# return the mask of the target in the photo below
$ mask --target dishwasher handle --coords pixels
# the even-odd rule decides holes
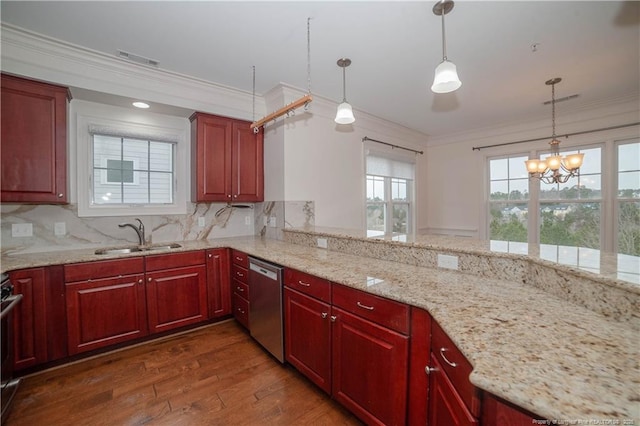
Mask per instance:
[[[250,258],[249,265],[249,269],[270,279],[274,281],[279,281],[279,273],[282,268],[276,266],[263,263],[254,259]]]

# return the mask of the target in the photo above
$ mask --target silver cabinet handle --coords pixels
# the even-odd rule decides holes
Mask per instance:
[[[303,286],[306,287],[310,287],[311,285],[311,284],[303,282],[304,281],[299,280],[298,283]]]
[[[331,322],[335,322],[337,318],[337,316],[332,315],[330,318]]]
[[[425,372],[428,376],[429,375],[433,372],[436,372],[437,370],[437,368],[429,367],[428,365],[426,366],[425,367]]]
[[[152,282],[152,278],[150,276],[148,279],[148,282]]]
[[[237,310],[238,311],[243,314],[246,312],[242,309],[238,307]]]
[[[228,198],[231,198],[231,194],[228,194]]]
[[[238,287],[235,288],[240,292],[244,292],[244,289],[238,286]]]
[[[244,262],[244,258],[237,256],[236,255],[235,259],[242,262],[243,260]]]
[[[58,198],[61,198],[65,195],[63,193],[59,193],[58,196]]]
[[[443,359],[446,363],[452,367],[456,367],[457,365],[457,363],[449,361],[444,354],[447,350],[446,348],[442,347],[440,350],[440,354]]]
[[[325,319],[327,318],[328,314],[329,313],[323,312],[322,311],[321,316],[324,320]]]
[[[357,301],[357,306],[364,309],[372,311],[373,309],[374,311],[374,307],[365,305],[364,306],[361,302]]]
[[[1,311],[0,315],[0,319],[3,319],[8,316],[10,312],[14,309],[21,300],[23,298],[23,294],[15,294],[17,295],[9,296],[4,300],[10,302],[8,306]]]
[[[237,271],[237,275],[240,277],[244,277],[244,274],[240,272]]]
[[[143,280],[141,279],[139,279],[138,282],[138,284],[143,284]]]
[[[212,254],[208,254],[208,257],[211,258],[213,257]]]

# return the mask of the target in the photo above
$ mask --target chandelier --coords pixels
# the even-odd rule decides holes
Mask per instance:
[[[565,183],[572,177],[579,176],[579,169],[583,162],[584,154],[580,153],[563,156],[559,155],[559,149],[560,141],[556,138],[555,121],[555,85],[561,81],[561,78],[553,78],[544,83],[552,86],[552,139],[549,143],[551,151],[551,155],[544,160],[534,159],[525,161],[530,178],[536,178],[547,184]]]

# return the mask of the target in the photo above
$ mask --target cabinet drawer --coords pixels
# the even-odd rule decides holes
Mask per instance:
[[[332,292],[332,301],[333,305],[340,307],[352,313],[404,334],[409,334],[409,306],[401,303],[353,289],[340,285],[334,284]]]
[[[249,267],[249,262],[247,254],[243,252],[233,249],[231,251],[231,259],[232,263],[240,266],[246,269],[250,268]]]
[[[245,283],[247,283],[248,275],[248,270],[235,264],[232,264],[231,271],[231,277],[235,280]]]
[[[205,264],[205,253],[203,249],[199,251],[195,251],[174,253],[162,254],[146,256],[145,259],[147,272],[180,267],[195,266]]]
[[[240,282],[236,280],[233,280],[232,289],[232,291],[245,299],[249,300],[249,287],[246,283]]]
[[[307,294],[325,302],[331,303],[331,282],[325,279],[320,278],[292,269],[287,268],[285,271],[285,286],[295,289],[303,293]]]
[[[232,300],[233,302],[233,314],[237,321],[241,324],[246,328],[249,329],[249,319],[248,315],[249,311],[249,302],[238,294],[234,292]]]
[[[433,320],[432,325],[432,352],[445,373],[450,380],[464,402],[474,416],[479,416],[479,405],[478,390],[469,382],[469,377],[472,371],[472,367],[469,362],[437,323]]]
[[[64,265],[64,269],[65,283],[110,277],[136,274],[144,272],[144,257],[132,258],[113,260],[98,261]]]

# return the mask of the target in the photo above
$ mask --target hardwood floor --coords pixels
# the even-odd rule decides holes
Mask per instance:
[[[60,368],[39,373],[24,379],[19,390],[6,425],[203,425],[362,425],[357,419],[288,365],[281,365],[258,345],[235,321],[231,320],[195,330],[185,334],[102,355],[98,357]]]

